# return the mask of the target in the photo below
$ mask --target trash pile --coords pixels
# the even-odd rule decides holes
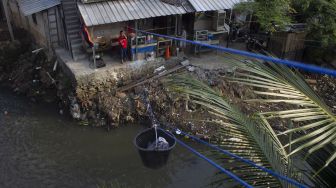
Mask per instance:
[[[15,93],[25,95],[33,101],[41,101],[39,100],[50,102],[58,100],[67,94],[63,94],[65,88],[68,88],[66,78],[59,70],[57,60],[51,56],[48,56],[46,51],[42,48],[35,48],[28,39],[20,39],[20,41],[8,42],[0,42],[0,83],[1,85],[12,89]],[[26,36],[22,31],[22,35],[29,39],[29,36]]]

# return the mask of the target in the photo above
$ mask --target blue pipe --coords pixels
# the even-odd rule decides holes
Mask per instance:
[[[318,66],[306,64],[300,62],[288,60],[281,59],[263,55],[234,49],[230,48],[227,48],[220,46],[205,44],[200,42],[183,39],[170,36],[139,30],[133,29],[139,32],[165,38],[169,38],[169,39],[181,41],[214,49],[221,51],[230,53],[240,55],[247,57],[254,58],[266,61],[280,64],[285,65],[292,67],[315,73],[330,75],[331,76],[336,77],[336,70],[324,68]]]
[[[256,164],[253,161],[245,159],[241,157],[223,149],[219,147],[204,141],[200,139],[186,133],[178,129],[174,129],[179,132],[183,135],[193,139],[193,140],[205,145],[206,145],[220,152],[238,160],[245,163],[255,167],[263,171],[268,173],[273,176],[285,181],[289,182],[291,184],[296,186],[300,188],[308,188],[307,186],[300,183],[294,180],[280,174],[271,170]]]
[[[222,167],[210,159],[200,153],[191,147],[186,144],[182,141],[176,138],[175,139],[179,144],[187,149],[199,157],[203,159],[213,166],[220,170],[223,173],[227,175],[238,182],[239,183],[245,187],[249,188],[253,188],[254,187],[248,184],[248,183],[241,179],[237,176],[231,172]]]

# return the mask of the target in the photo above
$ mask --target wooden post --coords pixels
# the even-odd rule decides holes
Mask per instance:
[[[230,9],[230,12],[229,25],[230,28],[229,29],[227,39],[227,43],[226,47],[229,48],[230,37],[232,29],[231,26],[232,28],[232,23],[231,25],[232,21],[232,15],[233,9]]]
[[[174,35],[176,35],[173,37],[177,37],[178,35],[178,21],[179,15],[175,15],[175,28],[174,33],[175,31]],[[177,47],[177,43],[179,42],[175,41],[174,42]]]
[[[178,30],[178,21],[179,15],[175,15],[175,34],[174,32],[175,36],[177,36]]]
[[[251,30],[251,25],[253,14],[255,12],[251,11],[250,16],[249,25],[248,23],[249,27],[249,33]]]
[[[135,21],[135,26],[136,34],[135,38],[136,42],[135,49],[135,60],[138,60],[137,55],[138,51],[137,47],[138,49],[138,38],[137,40],[138,35],[138,31],[139,27],[138,29],[138,23],[136,19]]]
[[[5,14],[8,27],[8,28],[10,35],[12,41],[16,40],[14,38],[14,36],[13,31],[9,16],[8,11],[8,5],[7,7],[8,3],[8,0],[2,0],[4,12]]]

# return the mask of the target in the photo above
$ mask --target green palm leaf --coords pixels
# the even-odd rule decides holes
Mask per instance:
[[[184,75],[181,75],[168,78],[165,81],[166,86],[176,92],[177,92],[189,95],[192,101],[208,109],[210,113],[216,116],[219,120],[213,120],[213,122],[221,125],[217,135],[220,137],[218,145],[222,146],[236,154],[273,169],[279,173],[291,177],[295,176],[292,174],[288,174],[288,168],[289,160],[288,155],[285,150],[274,131],[265,119],[250,118],[241,112],[239,109],[228,103],[226,99],[218,92],[214,90],[207,85],[191,77]],[[255,184],[262,185],[264,180],[260,179],[260,175],[251,173],[248,177],[252,179]],[[267,177],[268,175],[259,170],[253,169]],[[269,182],[273,182],[272,177],[268,177]]]
[[[291,150],[288,156],[304,151],[307,151],[307,156],[327,146],[334,148],[330,154],[329,159],[324,164],[320,164],[321,168],[327,167],[336,157],[335,140],[336,142],[336,118],[329,108],[307,83],[301,74],[285,66],[272,63],[265,63],[257,61],[250,61],[242,62],[237,61],[230,63],[237,68],[237,73],[231,78],[229,78],[231,82],[239,83],[245,85],[250,86],[254,88],[254,93],[259,97],[256,99],[249,99],[248,102],[277,103],[286,103],[291,105],[291,110],[274,111],[261,113],[266,119],[277,118],[288,119],[294,122],[295,127],[289,129],[279,134],[279,136],[294,133],[299,136],[291,142],[293,150]],[[290,146],[287,143],[284,147]]]

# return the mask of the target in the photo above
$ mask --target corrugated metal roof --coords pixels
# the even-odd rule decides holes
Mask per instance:
[[[42,11],[58,5],[60,4],[60,0],[20,0],[19,3],[20,9],[25,16],[26,16]]]
[[[229,9],[233,8],[235,4],[246,1],[247,0],[189,0],[189,1],[193,7],[194,7],[197,12],[208,11],[220,10]]]
[[[181,6],[179,7],[165,3],[159,0],[119,0],[117,1],[109,1],[92,3],[88,4],[78,3],[78,7],[81,14],[86,25],[89,26],[99,25],[132,20],[142,19],[146,18],[164,16],[170,15],[185,14],[186,10]]]
[[[181,3],[183,7],[188,13],[195,12],[195,11],[193,7],[189,1],[187,0],[182,0]]]

